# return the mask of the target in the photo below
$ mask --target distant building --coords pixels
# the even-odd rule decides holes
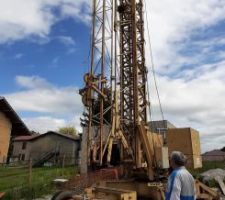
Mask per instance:
[[[24,135],[28,135],[30,134],[28,129],[26,126],[17,114],[10,105],[5,98],[0,96],[0,163],[4,163],[9,160],[10,155],[12,151],[12,147],[11,144],[13,139],[17,136]]]
[[[195,130],[189,127],[190,128],[178,128],[170,122],[167,120],[162,120],[160,121],[151,121],[148,123],[151,131],[155,133],[157,133],[163,136],[164,142],[165,144],[168,148],[169,154],[173,151],[182,151],[187,157],[188,158],[186,167],[191,168],[199,168],[202,166],[202,162],[200,144],[200,140],[198,131]]]
[[[168,131],[168,129],[175,128],[176,128],[176,126],[172,124],[172,123],[167,120],[160,120],[156,121],[152,121],[148,122],[149,127],[151,132],[157,133],[163,136],[164,142],[166,142],[166,135]]]
[[[13,153],[12,158],[14,161],[18,161],[24,163],[28,163],[31,158],[34,166],[40,166],[47,163],[53,165],[51,164],[56,164],[63,163],[66,165],[71,165],[77,163],[78,159],[78,155],[80,148],[80,136],[74,136],[62,134],[55,132],[51,131],[44,134],[39,135],[27,136],[23,136],[15,138],[13,144]]]
[[[220,150],[213,150],[208,152],[207,152],[203,154],[202,153],[202,157],[203,161],[225,161],[225,152]]]
[[[167,129],[172,128],[176,128],[176,126],[172,124],[172,123],[167,120],[160,120],[158,121],[152,121],[148,122],[149,126],[151,131],[155,133],[165,134],[167,131]]]

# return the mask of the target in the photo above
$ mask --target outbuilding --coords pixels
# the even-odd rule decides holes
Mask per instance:
[[[38,135],[28,136],[21,136],[14,139],[13,146],[13,154],[12,158],[15,162],[18,161],[22,163],[28,163],[31,159],[34,166],[41,166],[45,164],[51,164],[49,165],[57,164],[72,165],[77,164],[80,147],[80,136],[73,136],[66,134],[61,134],[57,132],[50,131],[46,133]]]

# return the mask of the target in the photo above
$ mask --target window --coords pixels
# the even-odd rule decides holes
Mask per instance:
[[[26,142],[23,142],[22,147],[22,149],[26,149]]]
[[[25,154],[22,154],[21,160],[24,161],[25,161]]]

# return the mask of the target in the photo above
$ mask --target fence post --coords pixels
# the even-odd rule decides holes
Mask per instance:
[[[65,163],[65,159],[66,155],[64,153],[62,163],[62,176],[64,176],[64,171]]]
[[[29,177],[28,175],[29,183],[29,187],[33,186],[32,185],[32,158],[30,158],[29,161]]]
[[[66,155],[64,153],[62,163],[62,167],[64,170],[65,165],[65,161]]]

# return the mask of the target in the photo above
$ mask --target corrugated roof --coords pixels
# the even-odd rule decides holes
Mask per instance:
[[[0,112],[4,113],[10,120],[12,124],[12,136],[23,135],[30,135],[29,129],[28,129],[24,123],[11,106],[4,97],[0,96]]]

